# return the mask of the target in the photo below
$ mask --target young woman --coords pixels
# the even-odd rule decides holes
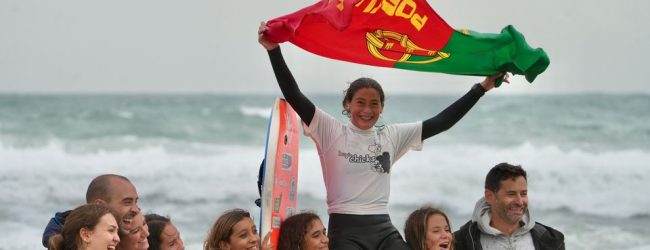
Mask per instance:
[[[426,206],[418,209],[411,213],[405,222],[404,231],[406,242],[408,243],[412,250],[453,250],[453,235],[451,231],[449,220],[447,216],[442,210]]]
[[[267,26],[263,22],[258,30],[258,41],[268,52],[274,72],[281,90],[285,98],[302,119],[304,131],[316,144],[320,158],[327,194],[330,248],[335,249],[409,249],[389,218],[387,205],[389,198],[391,169],[394,163],[410,149],[421,150],[422,141],[450,128],[465,115],[484,93],[494,87],[496,79],[504,75],[504,82],[508,82],[507,75],[500,73],[486,78],[482,83],[474,85],[469,92],[437,115],[424,121],[375,127],[384,107],[385,98],[382,88],[375,80],[368,78],[360,78],[351,83],[343,99],[343,113],[349,117],[350,122],[346,125],[317,107],[302,93],[283,59],[279,45],[266,39],[264,35]]]
[[[109,208],[103,205],[91,204],[86,204],[76,208],[66,217],[66,221],[60,234],[56,234],[49,239],[49,249],[56,250],[99,250],[114,249],[120,241],[118,234],[118,225],[115,213]]]
[[[327,250],[328,248],[329,241],[326,230],[317,214],[310,212],[304,212],[289,217],[280,225],[280,233],[277,250]]]
[[[149,230],[149,235],[147,239],[149,243],[149,250],[184,250],[184,243],[180,236],[180,233],[175,226],[171,221],[170,218],[156,214],[146,214],[145,217]]]
[[[120,230],[120,236],[122,240],[117,247],[118,250],[146,250],[149,248],[149,244],[147,238],[149,235],[149,231],[148,226],[142,213],[138,213],[133,217],[131,230],[124,232]]]
[[[272,245],[268,243],[270,234],[267,234],[264,239],[264,243],[262,247],[260,245],[260,239],[258,232],[249,212],[241,209],[234,209],[225,212],[217,219],[211,228],[204,243],[204,250],[247,250],[256,249],[269,250],[274,249]]]

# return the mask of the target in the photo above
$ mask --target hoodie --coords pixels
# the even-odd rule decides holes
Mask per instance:
[[[48,242],[50,237],[61,232],[65,221],[66,216],[72,211],[67,211],[65,212],[59,212],[55,213],[54,217],[50,219],[50,220],[45,229],[43,233],[42,239],[42,243],[44,247],[48,248]]]
[[[531,218],[528,209],[524,214],[520,222],[520,228],[511,235],[509,236],[503,233],[490,225],[491,215],[490,207],[485,198],[481,198],[476,204],[473,215],[472,221],[477,223],[478,229],[482,232],[480,242],[484,249],[506,249],[529,250],[535,250],[533,240],[529,232],[534,227],[535,223]]]
[[[485,198],[481,198],[477,202],[473,213],[472,220],[463,225],[458,231],[454,232],[455,249],[461,250],[466,249],[515,249],[519,250],[534,249],[564,249],[564,237],[562,233],[552,228],[536,222],[531,218],[529,209],[526,211],[521,220],[519,229],[509,236],[490,226],[491,216],[490,207]]]

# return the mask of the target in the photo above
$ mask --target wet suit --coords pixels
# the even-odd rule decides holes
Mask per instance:
[[[329,220],[330,249],[410,249],[390,220],[387,207],[390,186],[389,175],[392,164],[409,150],[419,150],[423,140],[449,129],[466,114],[485,92],[481,84],[475,84],[469,92],[437,115],[422,122],[390,125],[364,130],[357,128],[352,124],[344,125],[315,106],[301,91],[286,64],[279,47],[268,52],[275,75],[284,97],[302,119],[304,132],[314,140],[318,149],[327,193]]]

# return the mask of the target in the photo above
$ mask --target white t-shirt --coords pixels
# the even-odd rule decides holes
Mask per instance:
[[[328,213],[355,214],[359,215],[380,214],[388,214],[387,206],[390,192],[390,174],[393,164],[409,150],[422,150],[422,122],[387,125],[382,128],[372,128],[364,131],[351,124],[344,124],[317,107],[309,127],[303,124],[304,134],[311,137],[315,142],[320,158],[327,193]]]

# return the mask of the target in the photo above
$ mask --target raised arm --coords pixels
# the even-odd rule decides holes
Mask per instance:
[[[441,112],[435,116],[424,121],[423,120],[422,136],[422,140],[424,140],[450,128],[460,120],[474,105],[484,94],[486,92],[493,88],[495,84],[495,80],[503,76],[504,78],[504,82],[509,83],[508,78],[508,74],[499,73],[492,76],[486,77],[483,82],[475,84],[468,93],[467,93]]]
[[[284,97],[287,101],[301,118],[304,123],[309,126],[313,118],[315,111],[315,106],[300,90],[286,63],[283,58],[279,44],[267,40],[264,36],[264,32],[267,28],[265,23],[262,22],[258,31],[258,41],[267,51],[279,86],[282,92]]]

